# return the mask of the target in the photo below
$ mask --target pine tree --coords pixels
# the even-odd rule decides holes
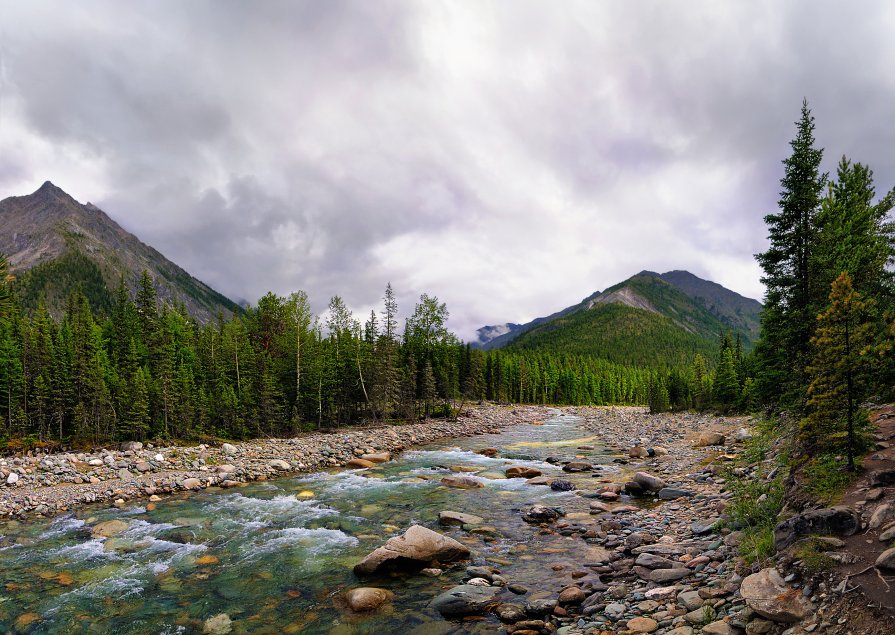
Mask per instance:
[[[802,421],[801,432],[803,443],[813,452],[822,451],[844,445],[847,453],[849,470],[854,471],[857,446],[857,429],[866,424],[866,413],[858,413],[858,407],[870,388],[875,359],[872,351],[879,339],[873,314],[876,302],[864,299],[854,290],[849,274],[844,272],[833,282],[829,296],[830,306],[817,317],[818,326],[816,334],[812,339],[813,359],[808,371],[811,381],[808,391],[809,415]]]
[[[762,335],[757,347],[761,370],[760,381],[763,393],[768,400],[801,403],[801,392],[805,383],[805,372],[814,322],[819,306],[813,294],[816,273],[811,255],[817,241],[818,230],[817,217],[823,191],[827,182],[827,175],[819,170],[824,150],[815,148],[814,130],[815,126],[807,101],[803,101],[796,137],[791,143],[792,153],[784,162],[785,173],[781,181],[782,190],[779,201],[779,212],[765,216],[770,244],[768,250],[756,256],[764,274],[761,281],[766,285],[765,307],[762,317]]]

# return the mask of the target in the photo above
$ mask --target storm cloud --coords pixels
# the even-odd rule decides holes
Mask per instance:
[[[466,339],[482,324],[527,320],[553,312],[643,269],[687,269],[754,298],[763,295],[753,254],[765,248],[764,215],[775,209],[784,158],[803,96],[811,103],[829,170],[843,153],[873,167],[881,193],[895,184],[895,126],[890,125],[895,95],[895,10],[886,2],[544,2],[265,1],[55,2],[0,0],[0,197],[28,193],[49,179],[81,201],[89,200],[191,273],[233,298],[254,301],[264,293],[306,289],[318,311],[337,293],[361,315],[378,306],[386,283],[391,281],[405,312],[424,291],[448,303],[453,330]]]

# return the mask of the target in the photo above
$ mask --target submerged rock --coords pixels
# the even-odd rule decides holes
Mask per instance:
[[[205,620],[202,632],[207,635],[226,635],[232,631],[232,621],[228,614],[224,613],[221,613]]]
[[[389,602],[393,599],[394,595],[392,592],[386,589],[371,587],[362,587],[349,590],[346,594],[346,600],[349,607],[352,611],[361,612],[372,611]]]
[[[429,606],[446,617],[479,614],[486,612],[495,602],[495,597],[500,589],[495,587],[488,587],[468,585],[459,585],[439,595],[430,602]]]
[[[534,524],[554,521],[562,515],[560,511],[555,508],[539,505],[534,505],[523,514],[523,521]]]
[[[93,537],[109,537],[114,536],[126,530],[129,526],[127,522],[116,519],[99,523],[93,527],[91,533]]]
[[[466,513],[451,511],[443,511],[439,513],[439,523],[442,525],[476,525],[481,524],[485,521],[482,517]]]
[[[441,484],[448,487],[463,489],[467,489],[480,488],[484,487],[481,481],[470,477],[460,476],[449,476],[441,479]]]
[[[353,568],[356,575],[366,575],[393,570],[419,570],[430,566],[433,561],[444,563],[467,558],[471,552],[466,546],[449,537],[419,525],[413,525],[402,535],[391,538],[386,543],[369,554]]]
[[[529,467],[521,466],[513,466],[505,470],[505,474],[507,478],[523,478],[528,479],[537,477],[542,475],[541,470]]]

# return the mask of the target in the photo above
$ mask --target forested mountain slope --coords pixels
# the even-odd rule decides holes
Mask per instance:
[[[82,204],[48,181],[32,194],[4,199],[0,203],[0,253],[6,254],[17,280],[17,290],[25,309],[34,309],[42,298],[51,313],[58,317],[71,291],[79,285],[95,310],[104,311],[111,307],[113,292],[123,278],[131,290],[135,289],[140,273],[146,269],[155,281],[159,297],[167,301],[183,303],[191,315],[203,322],[210,321],[219,313],[229,315],[238,308],[236,304],[197,279],[125,230],[101,210],[90,203]]]

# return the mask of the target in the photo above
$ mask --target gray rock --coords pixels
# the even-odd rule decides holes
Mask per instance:
[[[626,605],[619,603],[611,603],[604,608],[603,613],[606,617],[613,621],[617,621],[623,617],[627,609]]]
[[[478,525],[484,523],[484,519],[482,517],[466,513],[451,511],[443,511],[439,513],[439,524],[444,525]]]
[[[221,447],[223,454],[230,456],[237,454],[237,448],[233,445],[229,443],[224,443]]]
[[[485,613],[495,600],[500,588],[465,585],[459,585],[439,595],[430,602],[429,606],[446,617],[471,615]]]
[[[665,487],[658,491],[658,497],[663,500],[671,500],[684,497],[690,497],[694,496],[694,492],[687,490],[669,487]]]
[[[842,506],[804,512],[778,524],[774,530],[775,548],[779,551],[789,547],[801,536],[811,534],[851,536],[860,529],[861,523],[860,515],[854,510],[847,507]]]

